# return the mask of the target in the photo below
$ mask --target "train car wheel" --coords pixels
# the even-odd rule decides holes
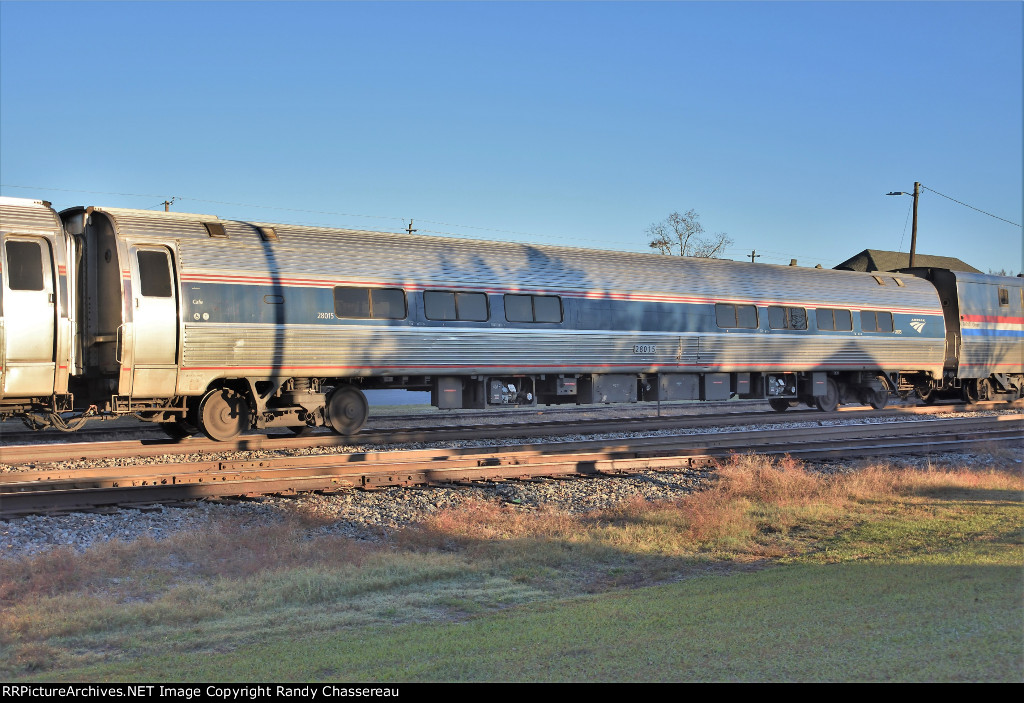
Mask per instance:
[[[211,439],[221,441],[232,439],[250,427],[250,410],[244,397],[229,389],[217,389],[205,394],[199,406],[199,419],[202,431]]]
[[[871,407],[877,410],[883,409],[888,405],[889,393],[884,389],[880,390],[868,391],[865,392],[865,400]]]
[[[788,399],[780,398],[770,398],[768,401],[771,408],[777,412],[785,412],[790,406],[790,402]]]
[[[330,395],[327,402],[327,409],[329,422],[332,428],[339,434],[347,436],[354,434],[365,424],[368,414],[368,403],[364,394],[359,390],[351,386],[338,386]]]
[[[991,382],[987,379],[979,379],[977,382],[977,400],[984,401],[992,400],[993,396],[993,388]]]
[[[931,405],[935,403],[937,398],[937,391],[933,388],[929,388],[925,390],[918,389],[917,394],[921,401],[926,405]]]
[[[830,412],[835,411],[839,404],[839,390],[834,380],[830,378],[826,380],[826,392],[824,395],[815,397],[815,406],[820,410],[824,412]]]
[[[979,400],[976,382],[972,380],[965,380],[961,390],[961,396],[963,401],[969,403],[973,403]]]

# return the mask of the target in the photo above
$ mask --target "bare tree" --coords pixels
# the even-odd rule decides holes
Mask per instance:
[[[723,251],[734,242],[726,233],[720,232],[708,237],[703,237],[704,229],[699,220],[699,214],[692,209],[683,214],[674,211],[664,220],[653,224],[647,228],[646,232],[650,237],[649,246],[663,254],[674,254],[678,249],[678,255],[703,258],[718,258]]]

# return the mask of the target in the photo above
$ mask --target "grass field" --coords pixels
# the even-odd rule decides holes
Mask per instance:
[[[1016,454],[997,454],[991,463],[945,470],[908,471],[879,464],[832,476],[808,472],[795,461],[739,456],[721,466],[711,488],[677,501],[656,504],[637,502],[584,517],[484,503],[436,515],[373,546],[337,537],[310,537],[314,519],[299,512],[275,525],[249,530],[227,522],[157,543],[144,540],[98,546],[81,555],[59,550],[32,559],[0,560],[0,676],[9,681],[1018,681],[1024,677],[1024,484]]]

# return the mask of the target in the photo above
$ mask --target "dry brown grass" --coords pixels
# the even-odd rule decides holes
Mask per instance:
[[[546,509],[530,510],[480,500],[467,503],[457,509],[445,510],[426,516],[417,530],[404,530],[400,536],[400,545],[411,547],[441,548],[467,545],[483,541],[516,539],[525,537],[542,538],[562,538],[577,531],[579,526],[579,519],[562,512]]]
[[[682,556],[709,555],[743,561],[786,556],[803,548],[802,534],[812,529],[820,536],[830,534],[876,502],[942,491],[950,498],[970,492],[976,499],[981,486],[988,491],[1021,491],[1024,485],[1019,464],[1000,462],[955,468],[919,470],[898,468],[886,463],[865,463],[853,471],[831,474],[816,473],[788,455],[780,458],[736,454],[716,466],[716,480],[708,489],[673,500],[653,503],[640,499],[583,516],[541,509],[532,511],[482,501],[428,516],[423,523],[399,533],[398,544],[407,548],[494,552],[496,543],[515,542],[518,549],[536,549],[539,542],[593,546],[600,544],[639,553]]]
[[[169,587],[194,580],[225,579],[244,579],[260,573],[278,571],[304,566],[360,564],[370,549],[348,540],[323,537],[309,538],[304,522],[287,519],[276,524],[253,526],[240,521],[222,520],[202,531],[184,532],[159,542],[145,536],[128,544],[117,540],[93,546],[84,556],[64,547],[31,557],[0,561],[0,605],[43,596],[55,596],[75,592],[103,592],[115,598],[134,600],[149,598],[148,589],[164,590]]]

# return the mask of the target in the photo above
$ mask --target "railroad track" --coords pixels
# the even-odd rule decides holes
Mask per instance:
[[[435,449],[274,458],[245,461],[203,461],[78,470],[0,473],[0,518],[40,512],[80,510],[109,505],[125,505],[229,496],[249,496],[317,491],[333,492],[355,488],[374,489],[389,486],[451,484],[472,481],[568,476],[607,476],[654,469],[686,469],[710,464],[732,452],[791,455],[803,459],[842,458],[956,450],[981,443],[995,446],[1024,445],[1024,418],[1018,414],[981,417],[817,427],[812,430],[788,428],[782,429],[557,442],[485,448]]]
[[[508,439],[552,436],[653,431],[684,427],[689,428],[725,427],[742,425],[849,419],[852,413],[864,413],[871,416],[934,415],[957,411],[990,410],[1009,407],[1024,408],[1024,401],[1009,403],[982,403],[970,405],[897,406],[877,412],[866,406],[847,406],[833,413],[794,409],[785,413],[770,411],[731,411],[697,415],[677,414],[658,417],[600,417],[569,421],[562,419],[531,420],[499,424],[464,424],[457,426],[423,426],[424,416],[411,416],[420,423],[415,428],[369,429],[349,438],[324,431],[298,436],[252,434],[227,442],[216,442],[200,436],[174,440],[160,434],[159,438],[104,441],[12,444],[10,436],[5,434],[4,443],[0,445],[0,463],[14,465],[114,457],[140,457],[263,450],[268,451],[307,449],[313,447],[335,447],[474,440]],[[466,421],[472,421],[476,416],[465,415]]]
[[[367,431],[374,431],[375,427],[404,423],[411,427],[437,426],[441,423],[457,420],[464,424],[486,425],[491,420],[501,424],[520,422],[525,418],[537,421],[558,422],[567,415],[589,414],[607,419],[624,416],[618,408],[644,409],[649,417],[661,411],[656,404],[643,405],[614,406],[602,405],[579,406],[573,405],[495,410],[439,410],[432,408],[411,412],[396,412],[392,409],[386,409],[380,414],[371,413]],[[172,443],[178,439],[170,439],[165,431],[156,424],[127,417],[107,420],[94,420],[75,432],[62,432],[56,429],[30,430],[17,420],[9,420],[0,424],[0,438],[5,445],[93,442],[119,439],[149,439]],[[705,401],[689,403],[665,403],[663,409],[666,414],[693,414],[751,412],[751,409],[764,411],[767,406],[764,401]],[[273,435],[294,436],[276,427],[268,431]]]

